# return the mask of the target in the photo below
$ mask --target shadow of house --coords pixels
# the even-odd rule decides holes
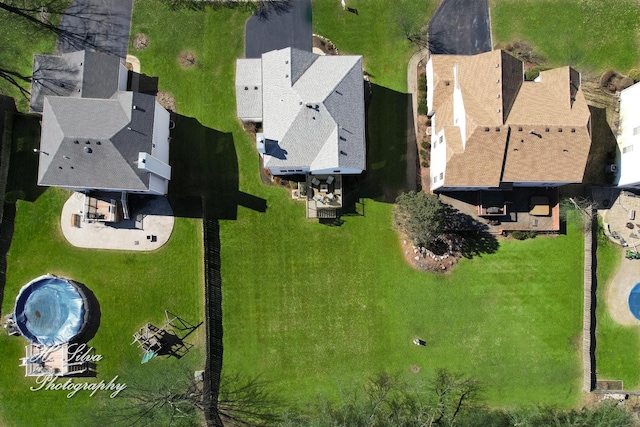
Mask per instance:
[[[146,74],[138,73],[128,70],[127,86],[126,91],[133,91],[155,96],[158,92],[159,79],[158,77],[148,76]]]
[[[610,185],[614,184],[615,174],[607,171],[607,166],[616,163],[617,141],[606,118],[606,109],[589,106],[591,117],[591,133],[592,141],[588,157],[583,180],[583,184],[602,185]]]
[[[366,171],[360,176],[345,176],[345,188],[356,188],[357,196],[353,194],[345,195],[345,204],[349,198],[352,202],[351,206],[359,197],[365,197],[389,203],[394,203],[397,196],[403,192],[406,186],[407,154],[407,105],[411,105],[411,95],[394,91],[375,84],[371,84],[370,98],[366,104],[366,151],[367,155],[366,164]]]
[[[238,161],[232,134],[218,131],[202,125],[197,119],[174,114],[175,127],[172,131],[170,153],[172,172],[168,195],[176,216],[203,217],[202,206],[202,199],[206,199],[207,213],[209,218],[235,220],[237,216],[237,209],[239,205],[262,212],[266,211],[267,205],[266,200],[239,191],[239,172]]]

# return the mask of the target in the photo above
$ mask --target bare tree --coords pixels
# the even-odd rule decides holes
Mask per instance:
[[[0,66],[0,77],[18,89],[21,94],[27,99],[29,99],[30,92],[22,84],[31,82],[31,76],[25,76],[15,71],[10,70]]]
[[[457,416],[465,409],[477,399],[480,389],[479,382],[475,379],[452,373],[444,369],[439,369],[431,383],[430,387],[436,398],[436,413],[433,423],[443,425],[453,425]]]

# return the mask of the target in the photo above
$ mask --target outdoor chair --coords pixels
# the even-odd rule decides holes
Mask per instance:
[[[329,186],[330,185],[334,182],[334,178],[333,176],[329,176],[326,180],[326,182]]]
[[[316,178],[314,177],[311,182],[313,186],[317,186],[316,187],[320,185],[320,181]]]

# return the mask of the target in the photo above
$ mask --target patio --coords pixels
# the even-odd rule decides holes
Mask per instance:
[[[306,201],[306,206],[307,218],[311,219],[316,218],[324,219],[339,218],[339,211],[342,207],[342,179],[341,175],[307,175],[305,182],[298,182],[298,189],[293,191],[294,198]]]
[[[163,246],[169,239],[173,229],[174,221],[173,212],[166,197],[156,197],[150,198],[141,206],[133,211],[130,219],[117,222],[109,223],[96,219],[88,219],[85,213],[86,206],[84,193],[73,193],[64,205],[61,215],[61,226],[63,234],[69,243],[74,246],[84,248],[141,251],[155,250]],[[111,203],[106,203],[107,210]],[[102,206],[102,202],[96,204]]]
[[[556,232],[560,231],[559,189],[527,188],[515,188],[512,190],[449,192],[439,194],[442,202],[450,205],[462,213],[470,216],[481,223],[486,224],[490,233],[495,234],[502,234],[506,231],[525,231]]]

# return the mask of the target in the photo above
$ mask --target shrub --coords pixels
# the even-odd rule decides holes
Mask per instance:
[[[632,69],[628,71],[628,76],[636,82],[640,81],[640,69]]]
[[[514,239],[521,240],[525,240],[531,238],[535,238],[535,232],[531,231],[522,231],[518,230],[512,232],[511,235]]]
[[[428,113],[428,107],[427,103],[426,96],[419,94],[418,111],[418,115],[427,115]]]
[[[421,147],[426,150],[430,150],[431,146],[431,145],[429,140],[426,140],[421,143]]]
[[[525,72],[525,80],[529,81],[533,81],[539,76],[541,69],[542,71],[541,67],[534,67],[529,70]]]

